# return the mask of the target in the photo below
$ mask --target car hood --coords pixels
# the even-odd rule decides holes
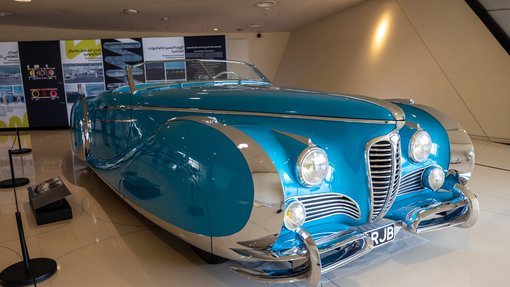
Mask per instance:
[[[379,120],[389,121],[394,120],[403,120],[403,112],[399,107],[387,101],[366,97],[334,94],[270,87],[224,86],[218,87],[199,87],[176,89],[160,88],[143,90],[136,93],[133,98],[133,102],[143,106],[178,108],[189,108],[206,110],[272,114],[284,116],[310,116],[340,118]]]

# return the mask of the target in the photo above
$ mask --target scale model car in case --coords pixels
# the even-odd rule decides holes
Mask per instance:
[[[453,226],[470,227],[476,222],[479,210],[477,197],[465,187],[474,166],[475,155],[472,143],[463,128],[449,117],[433,108],[415,104],[409,100],[383,100],[357,96],[323,93],[274,87],[254,66],[236,61],[196,60],[176,60],[163,63],[145,63],[126,67],[129,85],[78,101],[72,111],[73,151],[117,193],[138,211],[158,225],[191,244],[196,252],[209,263],[219,263],[226,260],[279,262],[280,269],[268,270],[232,267],[239,275],[269,283],[307,282],[311,287],[320,284],[321,275],[348,263],[378,247],[392,241],[401,229],[417,233]],[[165,80],[143,83],[135,80],[148,71],[146,64],[164,67],[182,67],[186,80],[169,82]]]

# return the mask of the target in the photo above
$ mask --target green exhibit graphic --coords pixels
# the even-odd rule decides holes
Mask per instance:
[[[0,44],[0,128],[10,128],[27,127],[29,126],[28,122],[26,106],[20,65],[18,43],[16,42],[5,42]]]
[[[60,47],[61,57],[64,79],[64,87],[68,117],[70,117],[72,105],[82,97],[89,97],[94,96],[105,90],[104,77],[103,60],[102,55],[101,40],[97,39],[90,39],[88,40],[70,40],[60,41]]]

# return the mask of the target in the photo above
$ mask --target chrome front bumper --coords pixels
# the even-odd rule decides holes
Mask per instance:
[[[321,275],[348,263],[356,259],[369,252],[373,247],[372,240],[365,234],[355,230],[349,230],[333,234],[315,241],[305,229],[299,229],[295,231],[297,236],[304,243],[305,249],[297,249],[282,255],[277,255],[268,250],[245,250],[233,249],[232,251],[244,256],[262,261],[281,262],[292,262],[292,268],[280,270],[258,270],[239,267],[231,267],[232,270],[244,277],[268,283],[292,283],[300,281],[306,281],[308,286],[319,286]],[[326,265],[323,265],[323,260],[320,255],[331,253],[340,254],[336,260]]]
[[[459,196],[449,201],[434,205],[422,208],[418,208],[409,213],[406,218],[402,223],[403,227],[407,230],[414,233],[419,233],[437,230],[453,226],[457,226],[465,228],[473,226],[477,221],[479,213],[479,204],[476,195],[463,185],[461,184],[455,184],[455,186],[461,193]]]
[[[366,231],[393,222],[396,227],[395,235],[402,228],[413,233],[418,233],[440,229],[452,226],[457,226],[466,228],[472,226],[477,220],[479,209],[478,200],[472,192],[461,184],[456,184],[455,188],[459,191],[459,195],[451,200],[421,208],[417,208],[408,213],[405,219],[393,221],[385,220],[364,226],[356,227],[315,240],[304,228],[296,231],[297,238],[303,242],[304,248],[296,248],[277,254],[269,248],[265,249],[230,249],[237,254],[253,260],[273,262],[290,262],[290,268],[277,270],[262,270],[239,267],[230,267],[233,271],[246,278],[269,283],[292,283],[304,280],[308,286],[319,286],[321,275],[338,268],[366,254],[372,250],[374,245],[372,239],[365,234]]]

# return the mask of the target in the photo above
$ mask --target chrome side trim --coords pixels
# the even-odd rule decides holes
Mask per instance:
[[[379,124],[397,124],[397,121],[389,120],[374,120],[366,119],[346,118],[336,117],[318,116],[298,115],[274,113],[256,112],[243,111],[223,110],[206,109],[190,108],[177,108],[154,106],[108,106],[108,109],[126,109],[141,110],[160,111],[181,112],[197,114],[207,114],[230,115],[255,116],[268,117],[286,118],[293,119],[303,119],[312,120],[329,121],[352,122],[362,123]]]
[[[212,249],[214,254],[222,257],[239,260],[247,260],[243,256],[238,256],[229,249],[235,246],[242,246],[249,242],[263,243],[269,246],[273,244],[281,230],[283,223],[284,194],[283,189],[278,172],[271,159],[260,145],[253,139],[235,127],[219,124],[215,118],[196,116],[185,116],[171,119],[169,123],[176,121],[193,121],[207,126],[217,130],[223,134],[235,144],[245,159],[251,172],[254,188],[254,200],[250,216],[245,226],[238,232],[234,234],[226,236],[212,238]]]
[[[413,105],[429,114],[441,123],[447,132],[450,143],[450,161],[448,170],[458,170],[461,184],[466,184],[470,179],[475,163],[475,150],[469,136],[459,123],[447,115],[432,107],[421,105]]]
[[[115,120],[103,120],[97,119],[94,121],[99,122],[110,123],[114,122],[112,123],[128,123],[137,122],[137,119],[131,119]]]

